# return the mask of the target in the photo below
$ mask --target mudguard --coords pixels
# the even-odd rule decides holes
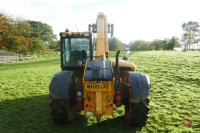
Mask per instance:
[[[50,94],[53,99],[69,99],[70,97],[70,89],[72,85],[72,81],[73,71],[62,71],[54,75],[52,79],[50,84],[49,89]]]
[[[150,93],[150,81],[147,75],[143,73],[135,72],[129,72],[129,82],[131,87],[130,88],[130,93],[129,102],[134,103],[139,103],[139,102],[148,98]]]

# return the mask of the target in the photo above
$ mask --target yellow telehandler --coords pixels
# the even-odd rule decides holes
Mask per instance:
[[[125,120],[129,123],[136,125],[144,124],[148,118],[149,104],[150,82],[148,77],[145,73],[136,72],[135,65],[123,60],[119,60],[119,55],[120,51],[116,51],[116,60],[110,60],[109,55],[108,33],[114,34],[113,24],[108,24],[106,16],[102,13],[99,13],[95,24],[89,24],[87,32],[71,32],[68,30],[60,33],[60,45],[61,67],[62,71],[54,75],[51,81],[49,89],[50,95],[50,112],[54,121],[58,123],[69,122],[73,121],[77,112],[84,110],[84,116],[93,116],[99,120],[103,115],[113,115],[114,106],[119,107],[124,104],[125,108]]]

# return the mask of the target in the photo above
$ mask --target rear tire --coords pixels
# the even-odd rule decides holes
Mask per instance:
[[[61,99],[52,99],[51,97],[50,102],[50,114],[51,114],[53,119],[56,123],[60,123],[71,122],[73,121],[76,115],[76,113],[75,106],[70,105],[70,104],[69,100]]]
[[[148,118],[148,113],[150,109],[149,102],[151,101],[148,99],[144,99],[146,100],[143,100],[138,103],[129,103],[129,105],[126,105],[125,108],[125,119],[128,124],[137,126],[141,126],[145,125]]]

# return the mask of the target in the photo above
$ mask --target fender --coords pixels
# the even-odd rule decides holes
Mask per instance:
[[[70,97],[70,88],[72,88],[72,83],[73,79],[72,81],[73,73],[75,72],[71,71],[62,71],[54,75],[52,79],[50,84],[49,89],[50,94],[53,99],[69,99]]]
[[[149,98],[150,90],[150,81],[147,75],[143,73],[137,72],[129,72],[129,77],[130,89],[130,93],[129,102],[134,103],[139,103],[139,102],[148,98]]]

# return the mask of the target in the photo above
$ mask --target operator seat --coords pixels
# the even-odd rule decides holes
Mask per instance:
[[[69,63],[70,63],[75,66],[81,66],[82,64],[82,52],[77,50],[72,51],[70,52],[70,56]]]

